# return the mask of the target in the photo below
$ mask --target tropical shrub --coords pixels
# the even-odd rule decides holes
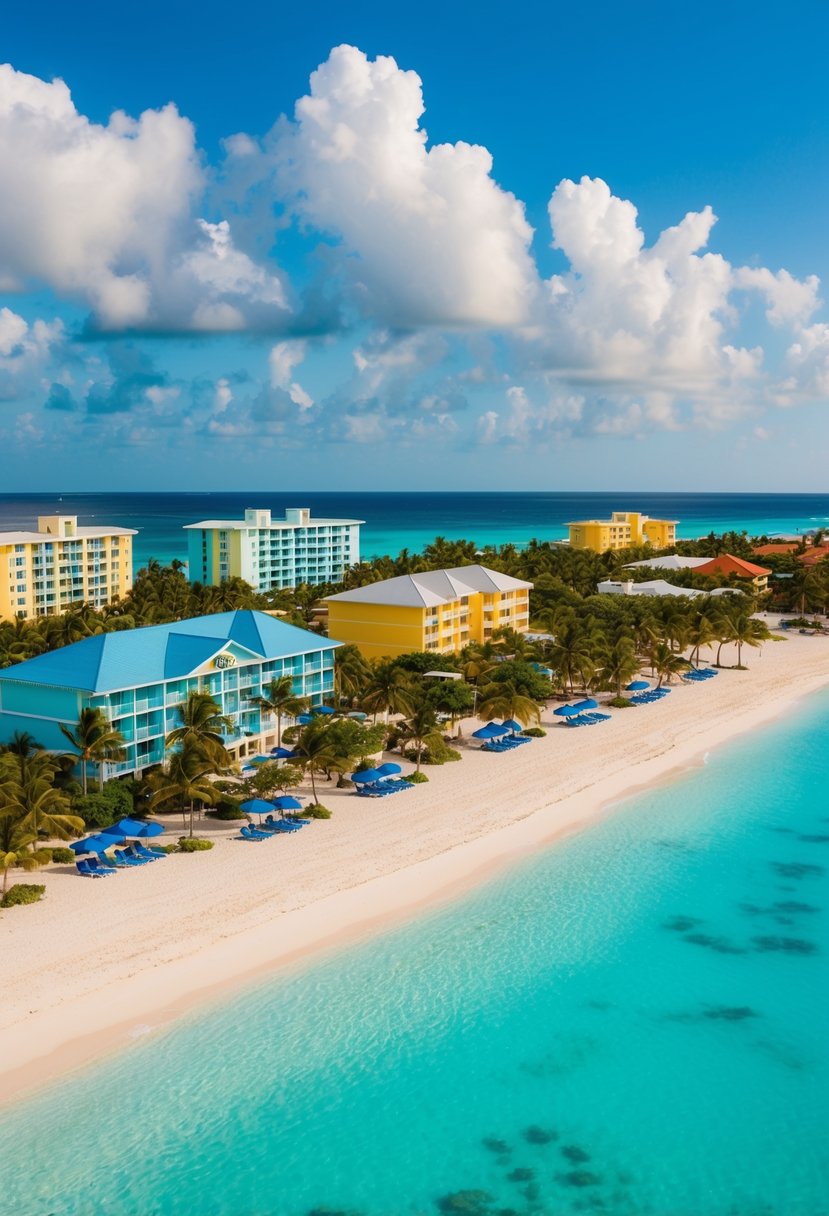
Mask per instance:
[[[441,740],[426,748],[421,752],[420,757],[421,764],[439,766],[445,763],[462,760],[461,753],[447,745]],[[416,764],[418,757],[417,750],[412,749],[405,752],[405,758]]]
[[[540,727],[532,727],[524,730],[523,735],[535,738],[542,738],[547,736],[547,731]]]
[[[4,908],[37,902],[41,899],[45,891],[45,886],[41,884],[33,884],[23,883],[12,885],[5,893],[0,901],[0,907]]]
[[[210,850],[214,847],[214,841],[196,837],[182,837],[178,843],[178,852],[191,853]]]
[[[320,803],[309,803],[304,812],[304,816],[315,819],[330,819],[332,815],[331,811]]]
[[[611,699],[607,704],[611,707],[621,709],[631,707],[633,707],[633,703],[630,699],[623,696],[618,696]]]
[[[75,854],[71,849],[62,847],[55,847],[48,850],[51,855],[51,862],[61,864],[72,864],[76,859]]]
[[[416,771],[405,777],[405,780],[411,784],[427,783],[429,779],[427,775],[421,771]]]

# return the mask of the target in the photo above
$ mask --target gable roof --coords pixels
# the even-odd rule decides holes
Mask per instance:
[[[759,566],[730,554],[723,554],[696,568],[696,574],[707,574],[718,573],[727,575],[732,574],[742,577],[754,578],[762,576],[767,576],[772,573],[770,569]]]
[[[691,569],[700,567],[708,563],[711,559],[704,557],[696,557],[674,554],[661,557],[655,557],[628,564],[625,569],[649,568],[670,570]]]
[[[436,607],[478,592],[492,593],[518,589],[530,589],[532,584],[479,565],[469,566],[399,576],[373,583],[328,597],[325,602],[348,602],[421,608]]]
[[[252,660],[273,659],[338,648],[340,644],[256,611],[238,610],[154,626],[97,635],[0,671],[0,681],[23,682],[100,693],[145,685],[188,676],[231,644],[250,653]]]

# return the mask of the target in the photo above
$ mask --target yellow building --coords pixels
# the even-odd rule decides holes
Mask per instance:
[[[415,651],[455,652],[472,642],[484,643],[499,628],[507,627],[525,633],[529,624],[529,592],[533,585],[476,564],[465,567],[400,576],[327,597],[329,612],[329,636],[339,642],[356,644],[366,658],[392,657]]]
[[[114,527],[78,527],[76,516],[44,516],[37,519],[37,531],[0,532],[0,619],[29,619],[60,614],[76,603],[83,602],[98,608],[126,594],[132,588],[132,539],[136,530]]]
[[[676,544],[676,528],[678,521],[652,519],[638,512],[613,512],[610,520],[586,520],[569,523],[569,543],[572,548],[587,549],[602,553],[606,551],[646,545],[659,549],[668,548]]]

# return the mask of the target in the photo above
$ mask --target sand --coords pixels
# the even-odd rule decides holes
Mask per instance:
[[[102,880],[80,879],[70,866],[51,866],[39,873],[47,894],[39,904],[0,912],[0,953],[2,960],[0,1099],[6,1102],[164,1028],[182,1012],[298,962],[383,929],[425,906],[454,897],[499,868],[611,811],[621,798],[699,761],[709,749],[780,714],[797,699],[829,682],[829,638],[795,635],[743,654],[750,671],[725,670],[704,684],[678,687],[660,703],[614,712],[611,723],[572,730],[546,710],[541,721],[550,734],[510,753],[486,754],[472,741],[462,742],[463,761],[428,770],[430,782],[387,799],[365,799],[318,782],[320,799],[334,812],[331,821],[316,821],[299,832],[255,845],[236,839],[238,826],[205,821],[198,833],[216,840],[211,852],[177,856]],[[181,817],[166,817],[172,839],[181,834]],[[732,648],[723,651],[723,662],[735,661]],[[467,737],[476,724],[462,724]]]

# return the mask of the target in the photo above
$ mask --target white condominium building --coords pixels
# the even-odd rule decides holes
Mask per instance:
[[[287,508],[284,519],[272,519],[270,509],[246,509],[243,520],[206,520],[188,525],[189,577],[192,582],[216,585],[231,577],[239,577],[259,591],[294,587],[301,583],[316,585],[341,580],[347,567],[360,562],[360,520],[312,518],[308,508]]]

